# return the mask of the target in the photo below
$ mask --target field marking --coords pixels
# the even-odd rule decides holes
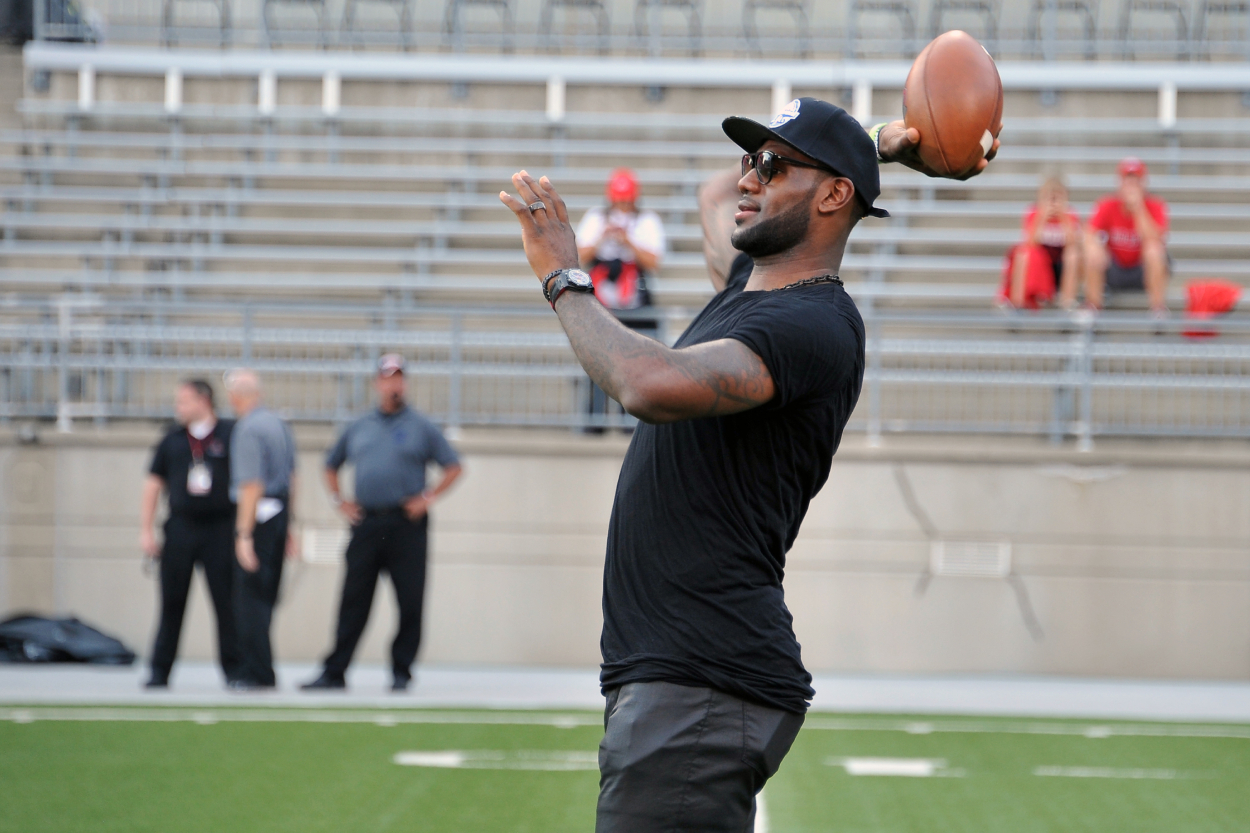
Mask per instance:
[[[1113,737],[1142,737],[1216,739],[1239,739],[1250,740],[1250,726],[1152,723],[1129,723],[1108,725],[1102,722],[1081,721],[1063,722],[1031,722],[959,720],[937,720],[926,722],[880,718],[835,718],[809,715],[802,728],[818,730],[902,732],[910,734],[951,733],[986,733],[1038,735],[1079,736],[1099,739]]]
[[[217,710],[146,707],[111,708],[103,707],[82,708],[40,707],[17,709],[0,709],[0,720],[24,724],[42,721],[99,722],[191,722],[201,724],[279,722],[341,724],[370,724],[386,727],[409,724],[542,726],[564,729],[594,726],[602,728],[602,717],[595,714],[560,714],[529,712],[481,712],[325,710],[267,708],[263,709],[223,709]]]
[[[439,768],[545,771],[599,771],[597,751],[526,750],[427,750],[423,751],[405,751],[397,753],[391,758],[393,763],[404,766]]]
[[[334,709],[289,708],[285,707],[197,709],[170,707],[28,707],[0,708],[0,721],[27,724],[40,721],[166,722],[288,722],[393,726],[404,724],[548,726],[558,728],[602,727],[602,715],[592,712],[478,711]],[[899,732],[916,735],[939,733],[989,733],[1065,736],[1080,736],[1092,738],[1141,737],[1250,740],[1250,725],[1139,723],[1110,724],[1100,721],[1032,722],[936,719],[924,721],[868,717],[832,717],[809,713],[804,730],[835,731]]]
[[[825,759],[824,764],[828,766],[842,766],[848,775],[856,776],[931,777],[963,777],[964,771],[960,769],[948,769],[945,759],[867,757],[833,757]]]
[[[1047,777],[1125,779],[1138,780],[1169,780],[1198,777],[1193,774],[1181,773],[1175,770],[1128,768],[1040,766],[1033,770],[1033,775]]]
[[[769,833],[769,820],[764,790],[762,789],[755,797],[755,816],[754,820],[753,833]]]

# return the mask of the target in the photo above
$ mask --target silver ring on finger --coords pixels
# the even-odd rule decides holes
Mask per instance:
[[[528,210],[532,213],[537,210],[546,210],[546,204],[540,200],[528,205]]]

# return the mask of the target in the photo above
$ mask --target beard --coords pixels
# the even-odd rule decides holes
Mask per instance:
[[[731,237],[731,244],[754,260],[782,253],[795,247],[806,237],[811,218],[810,209],[810,199],[815,190],[815,186],[807,197],[798,201],[773,217],[761,219],[753,225],[735,230]]]

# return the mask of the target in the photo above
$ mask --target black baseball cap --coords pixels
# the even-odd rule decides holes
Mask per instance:
[[[754,153],[768,140],[775,139],[786,143],[852,181],[859,197],[864,203],[870,217],[889,217],[888,211],[872,206],[880,194],[880,180],[876,149],[872,140],[857,120],[840,107],[815,98],[805,97],[793,100],[766,126],[748,118],[735,116],[724,119],[722,127],[727,136],[747,152]]]

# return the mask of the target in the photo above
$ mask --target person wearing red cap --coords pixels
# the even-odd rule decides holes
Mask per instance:
[[[613,172],[606,185],[605,194],[608,204],[605,208],[595,207],[587,211],[576,231],[578,252],[582,265],[591,276],[599,301],[611,310],[629,310],[649,306],[650,299],[644,278],[658,269],[666,247],[665,233],[662,222],[656,212],[641,210],[636,206],[642,190],[633,171],[622,168]]]
[[[1118,169],[1120,183],[1117,192],[1098,201],[1088,224],[1085,247],[1085,282],[1086,302],[1091,308],[1100,309],[1103,305],[1105,291],[1146,291],[1152,311],[1159,315],[1166,313],[1166,286],[1170,269],[1165,240],[1168,229],[1168,210],[1165,202],[1148,194],[1144,188],[1148,170],[1141,160],[1129,157],[1120,162]]]
[[[619,168],[612,173],[605,187],[606,206],[589,209],[576,229],[576,241],[580,263],[589,274],[598,300],[629,328],[652,337],[657,333],[656,320],[641,311],[652,305],[646,279],[658,269],[666,246],[665,233],[661,219],[655,212],[638,209],[637,204],[641,191],[637,176],[628,168]],[[587,406],[591,417],[606,414],[610,408],[607,395],[592,381]],[[589,432],[601,432],[604,427],[591,425]]]

